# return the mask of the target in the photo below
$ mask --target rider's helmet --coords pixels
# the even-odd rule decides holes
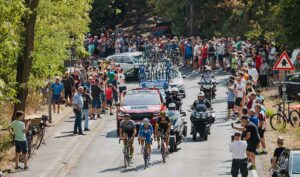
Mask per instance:
[[[177,87],[173,87],[171,90],[173,94],[174,92],[176,95],[179,91]]]
[[[203,100],[205,95],[203,91],[200,91],[197,96],[199,97],[197,98]]]
[[[148,118],[144,118],[143,121],[143,125],[149,125],[150,122]]]
[[[168,105],[168,109],[171,110],[176,110],[176,104],[175,103],[171,103]]]

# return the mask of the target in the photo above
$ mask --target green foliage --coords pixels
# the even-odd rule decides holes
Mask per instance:
[[[35,47],[32,54],[33,58],[33,66],[30,74],[30,78],[28,83],[30,92],[31,94],[45,85],[44,81],[50,76],[52,79],[54,75],[61,74],[61,67],[64,61],[65,60],[70,58],[70,54],[69,50],[72,48],[75,52],[76,58],[86,56],[87,54],[83,47],[84,34],[89,31],[88,25],[90,24],[89,13],[91,9],[92,0],[66,0],[62,1],[52,0],[40,0],[37,10],[37,18],[35,34]],[[31,13],[30,10],[25,8],[22,0],[15,0],[11,1],[0,1],[0,66],[0,109],[2,110],[2,106],[8,103],[14,103],[16,94],[16,60],[22,49],[24,40],[22,24],[21,19],[27,17],[27,14]]]
[[[274,113],[275,115],[275,111],[272,109],[267,109],[266,111],[266,115],[268,118],[272,116]]]
[[[164,17],[173,21],[174,25],[173,29],[176,35],[184,33],[183,34],[189,35],[188,29],[189,27],[190,12],[189,5],[192,4],[194,10],[193,21],[194,35],[200,35],[209,38],[215,36],[242,36],[254,40],[260,40],[268,42],[276,39],[280,43],[285,43],[294,48],[300,46],[300,32],[299,34],[300,25],[297,19],[300,18],[300,0],[260,0],[234,1],[216,0],[212,1],[202,0],[148,0],[154,7],[156,15]]]

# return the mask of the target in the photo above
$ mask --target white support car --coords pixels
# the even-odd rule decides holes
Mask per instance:
[[[127,53],[123,53],[112,55],[107,57],[106,60],[112,59],[115,63],[120,64],[120,67],[123,68],[124,72],[125,72],[131,69],[135,68],[139,68],[139,64],[144,60],[143,57],[143,53],[141,52],[125,52]]]

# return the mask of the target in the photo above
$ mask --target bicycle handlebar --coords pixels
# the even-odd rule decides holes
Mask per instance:
[[[282,102],[278,103],[272,106],[273,107],[280,106],[285,102]],[[290,104],[292,101],[293,100],[284,101],[287,103]]]

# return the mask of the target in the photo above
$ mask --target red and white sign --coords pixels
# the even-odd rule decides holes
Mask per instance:
[[[273,70],[286,70],[286,71],[290,70],[294,70],[295,68],[290,59],[287,53],[284,51],[279,58],[275,64],[273,68]]]

